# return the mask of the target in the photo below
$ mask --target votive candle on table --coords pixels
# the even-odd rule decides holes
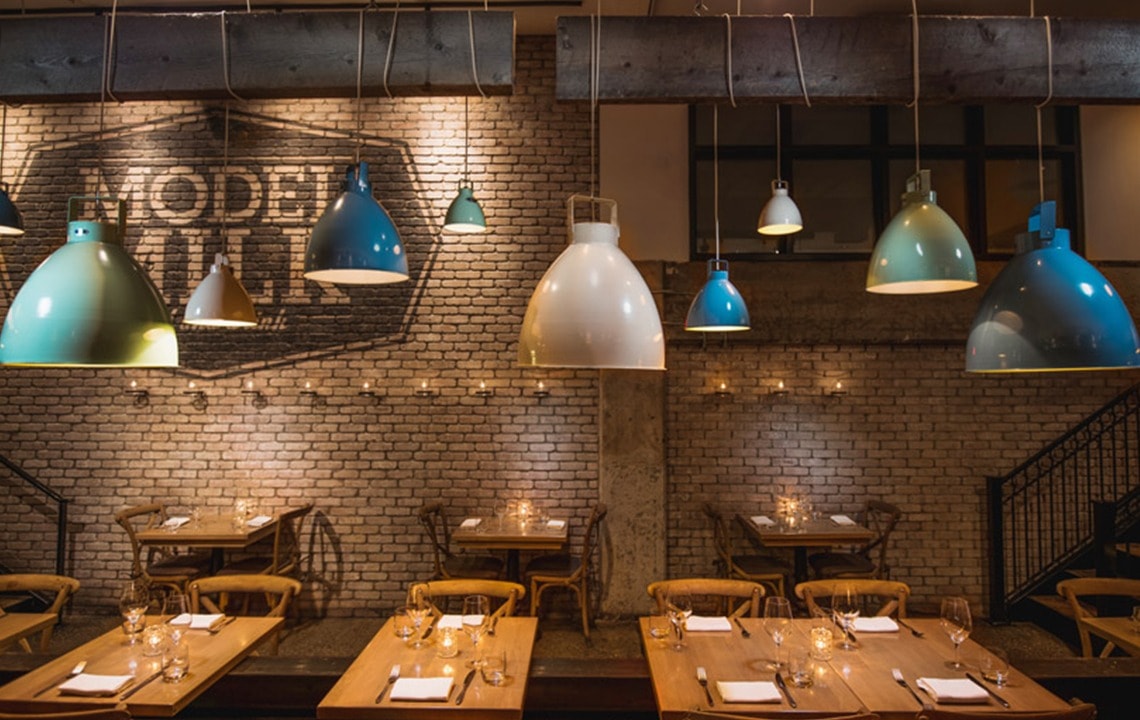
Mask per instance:
[[[142,637],[142,651],[145,656],[152,657],[161,655],[167,638],[164,625],[150,625],[143,630]]]
[[[813,659],[822,660],[828,660],[832,658],[833,636],[831,629],[827,627],[813,627],[810,634],[811,642],[810,654]]]
[[[438,627],[437,646],[437,656],[445,658],[455,657],[458,652],[458,641],[455,627]]]

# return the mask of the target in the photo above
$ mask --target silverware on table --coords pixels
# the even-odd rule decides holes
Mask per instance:
[[[208,628],[208,632],[213,635],[221,631],[222,629],[236,620],[236,616],[227,616],[224,620],[213,627]]]
[[[501,616],[502,615],[493,615],[489,626],[488,633],[487,633],[490,637],[495,635],[497,623]]]
[[[751,634],[743,625],[738,618],[733,617],[733,622],[740,628],[743,638],[750,638]]]
[[[162,675],[162,670],[161,668],[130,688],[119,696],[120,701],[125,700]]]
[[[63,682],[83,672],[86,666],[87,662],[83,660],[78,663],[67,673],[57,678],[47,685],[35,692],[31,697],[38,697],[43,694],[56,687]]]
[[[455,705],[460,705],[463,701],[467,692],[467,691],[475,676],[477,671],[473,669],[468,672],[463,681],[461,689],[455,701]]]
[[[833,614],[832,619],[833,623],[844,633],[849,641],[853,643],[858,642],[855,636],[837,616]]]
[[[714,707],[715,703],[710,691],[706,671],[703,666],[698,666],[696,669],[696,676],[698,682],[704,690],[710,707]]]
[[[910,686],[906,681],[900,669],[896,668],[892,668],[891,672],[896,682],[907,690],[918,703],[925,709],[928,705]]]
[[[797,708],[797,704],[790,692],[785,681],[780,673],[776,671],[775,676],[775,683],[779,689],[785,696],[790,707]]]
[[[910,631],[913,636],[917,638],[921,638],[924,637],[924,633],[918,630],[904,621],[900,618],[897,618],[896,621],[900,626]]]
[[[1004,707],[1008,709],[1011,707],[1009,702],[988,687],[982,682],[969,672],[965,673],[967,678],[980,687],[991,697]]]
[[[400,676],[401,668],[399,664],[394,664],[391,669],[387,680],[376,697],[374,703],[377,704],[381,702],[384,696],[390,688]]]

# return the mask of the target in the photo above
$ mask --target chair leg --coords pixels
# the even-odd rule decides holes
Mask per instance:
[[[589,597],[588,590],[585,582],[583,581],[582,587],[571,586],[575,592],[581,609],[581,613],[583,633],[586,640],[590,641],[590,628]]]

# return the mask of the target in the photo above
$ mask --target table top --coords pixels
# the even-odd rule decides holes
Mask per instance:
[[[274,533],[279,517],[274,515],[271,520],[256,528],[246,524],[239,528],[234,528],[232,517],[228,515],[206,515],[199,520],[189,522],[177,529],[151,528],[139,531],[136,536],[143,546],[172,546],[226,548],[238,549],[247,547],[257,541]]]
[[[1092,633],[1104,639],[1114,643],[1123,650],[1133,656],[1140,656],[1140,635],[1137,624],[1127,617],[1085,617],[1080,620]]]
[[[321,720],[378,720],[382,719],[431,720],[438,718],[461,718],[465,720],[517,720],[521,717],[538,619],[527,617],[505,617],[498,622],[495,635],[482,637],[480,651],[486,653],[506,653],[508,682],[498,687],[485,684],[477,672],[461,706],[454,702],[468,670],[465,664],[471,657],[471,643],[465,634],[459,633],[459,654],[453,658],[439,658],[434,641],[422,649],[413,649],[395,635],[391,619],[383,626],[317,707],[317,717]],[[388,692],[379,704],[374,701],[385,684],[391,667],[400,664],[401,677],[452,677],[455,683],[447,702],[392,701]],[[438,638],[439,629],[432,634]]]
[[[771,547],[828,547],[836,545],[859,544],[867,542],[875,537],[875,532],[861,525],[840,525],[829,519],[808,520],[800,529],[787,529],[779,525],[761,526],[755,523],[750,516],[743,516],[744,526],[750,531],[765,545]]]
[[[57,615],[53,613],[15,613],[0,614],[0,650],[1,650],[18,641],[55,624],[57,620]]]
[[[834,650],[832,660],[816,663],[815,684],[810,688],[788,687],[800,707],[793,711],[786,702],[758,704],[722,702],[715,688],[716,680],[773,680],[774,672],[768,667],[776,647],[763,628],[763,619],[741,618],[741,622],[753,635],[746,640],[735,626],[732,632],[687,633],[683,651],[671,650],[671,640],[657,640],[647,636],[648,618],[641,618],[642,637],[662,720],[683,717],[691,708],[710,708],[696,677],[696,666],[705,666],[715,702],[714,711],[745,715],[775,715],[814,712],[853,712],[863,706],[887,720],[913,720],[921,705],[893,679],[891,668],[900,668],[912,689],[923,695],[914,682],[918,677],[961,678],[966,670],[979,677],[978,659],[989,652],[970,640],[962,645],[962,657],[967,666],[964,671],[950,669],[946,664],[953,656],[953,645],[935,620],[907,620],[926,634],[917,639],[908,632],[859,635],[856,651]],[[1013,668],[1008,685],[993,689],[1012,705],[1009,711],[992,701],[979,705],[935,705],[939,708],[1003,712],[1057,710],[1067,707],[1066,703]],[[813,619],[796,619],[785,643],[806,648]]]
[[[561,548],[567,543],[569,523],[564,520],[530,521],[521,523],[513,519],[474,517],[466,520],[478,520],[478,524],[473,527],[458,527],[452,531],[452,540],[461,547],[488,549],[554,550]]]
[[[108,697],[65,696],[53,688],[33,698],[41,689],[61,683],[71,669],[83,659],[88,663],[85,672],[106,675],[130,674],[132,667],[140,683],[161,668],[161,658],[143,656],[141,642],[129,646],[121,629],[116,628],[1,687],[0,692],[0,710],[30,713],[40,713],[111,706],[120,702],[119,695]],[[204,630],[187,631],[185,636],[190,645],[190,672],[180,683],[166,683],[160,678],[147,684],[124,701],[134,716],[171,717],[180,711],[241,661],[284,622],[284,618],[253,618],[239,617],[213,634]],[[148,624],[160,622],[158,617],[149,617]]]

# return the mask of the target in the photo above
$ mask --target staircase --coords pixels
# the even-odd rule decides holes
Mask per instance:
[[[27,487],[36,495],[42,496],[44,501],[55,505],[56,540],[54,570],[54,574],[66,574],[68,544],[67,546],[68,510],[69,500],[37,479],[7,457],[0,455],[0,484],[15,482]],[[7,573],[15,571],[0,562],[0,572]],[[33,512],[44,512],[37,504]],[[10,473],[4,473],[2,468],[6,468]]]
[[[1117,546],[1135,538],[1140,519],[1140,383],[1118,396],[1004,477],[987,477],[987,504],[990,544],[990,619],[999,622],[1033,613],[1033,604],[1026,601],[1038,595],[1044,605],[1051,605],[1055,582],[1080,572],[1104,575],[1125,574],[1130,567],[1140,567],[1140,559],[1118,558]]]

